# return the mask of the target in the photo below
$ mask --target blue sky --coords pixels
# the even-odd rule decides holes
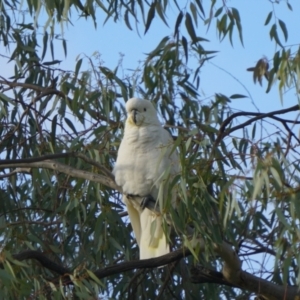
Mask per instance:
[[[244,41],[244,48],[240,43],[236,31],[234,35],[234,47],[232,47],[227,37],[220,43],[215,27],[215,20],[207,33],[207,27],[200,25],[196,33],[202,37],[209,39],[210,43],[203,43],[204,49],[220,51],[210,63],[205,64],[201,72],[201,94],[203,98],[211,96],[215,93],[222,93],[228,96],[237,93],[248,95],[242,84],[248,89],[254,102],[262,112],[290,106],[298,102],[293,92],[286,93],[282,107],[277,87],[275,85],[269,94],[264,93],[268,84],[264,80],[263,87],[253,83],[251,73],[246,71],[247,68],[255,65],[258,59],[264,56],[271,60],[276,50],[275,42],[270,42],[269,30],[275,19],[271,20],[268,26],[264,26],[265,19],[273,7],[270,1],[264,0],[245,1],[241,0],[226,1],[229,7],[235,7],[239,10],[242,21]],[[58,59],[64,59],[61,68],[74,69],[75,59],[80,54],[89,56],[97,51],[101,54],[101,58],[107,67],[113,68],[117,65],[120,58],[120,53],[124,54],[123,61],[124,73],[129,73],[125,69],[134,69],[138,66],[138,62],[145,58],[145,53],[150,52],[164,36],[172,34],[175,21],[178,13],[176,8],[168,10],[168,19],[171,28],[166,27],[160,19],[154,20],[147,34],[143,35],[143,27],[140,25],[140,36],[137,35],[136,30],[130,31],[123,20],[115,24],[111,18],[103,27],[104,16],[101,12],[98,16],[98,25],[95,30],[93,22],[82,19],[72,20],[74,24],[64,28],[64,36],[68,42],[68,55],[65,60],[61,49],[57,49]],[[288,28],[289,38],[286,45],[298,44],[300,40],[299,30],[300,26],[300,1],[289,1],[293,7],[292,13],[283,0],[280,5],[274,4],[276,17],[283,20]],[[236,109],[256,111],[249,99],[236,99],[233,104]],[[284,44],[283,37],[279,29],[279,36]]]
[[[201,71],[200,95],[202,99],[213,98],[214,93],[222,93],[228,96],[239,93],[246,95],[250,94],[255,104],[261,112],[265,112],[291,106],[297,104],[297,98],[293,90],[285,95],[283,105],[280,100],[277,85],[274,86],[270,93],[265,93],[267,83],[264,79],[263,87],[253,83],[252,74],[246,71],[247,68],[255,65],[257,60],[265,56],[270,60],[278,49],[274,42],[270,42],[269,30],[274,22],[274,17],[270,22],[268,26],[264,26],[265,20],[269,12],[274,9],[276,17],[284,21],[288,29],[289,37],[286,45],[298,44],[300,40],[299,30],[300,26],[300,1],[296,0],[290,1],[294,11],[290,11],[284,0],[278,5],[266,0],[255,0],[251,1],[241,0],[227,0],[227,6],[238,8],[242,22],[244,42],[244,48],[240,43],[236,29],[233,37],[234,45],[232,47],[227,37],[220,43],[214,19],[207,33],[207,27],[202,24],[200,18],[197,34],[211,41],[203,44],[206,50],[215,50],[219,51],[214,59],[204,65]],[[97,17],[97,28],[95,28],[92,19],[77,18],[77,12],[73,11],[71,17],[72,24],[64,25],[64,36],[68,44],[68,54],[66,58],[60,43],[55,48],[56,59],[63,60],[59,68],[74,70],[77,56],[91,56],[94,52],[99,52],[104,65],[112,69],[116,67],[122,52],[123,58],[123,74],[130,74],[129,69],[136,69],[140,61],[145,59],[145,53],[152,51],[164,36],[173,34],[175,21],[179,12],[175,7],[171,7],[167,13],[170,29],[159,18],[155,18],[147,34],[143,34],[144,30],[143,23],[139,27],[140,36],[138,35],[132,21],[133,32],[129,30],[122,19],[116,23],[111,19],[103,26],[103,22],[106,17],[99,9]],[[257,111],[249,98],[232,100],[232,107],[238,110]],[[8,65],[0,58],[2,68],[0,75],[5,76],[12,73],[14,62]],[[45,13],[41,13],[39,23],[41,32],[45,21]],[[197,62],[189,58],[189,65],[193,68],[197,68]],[[279,36],[284,45],[283,36],[279,30]],[[221,5],[221,1],[217,1],[216,9]],[[203,1],[205,5],[209,5],[211,1]],[[88,68],[87,63],[80,69]],[[56,32],[61,32],[58,25]]]
[[[204,49],[220,51],[210,63],[206,63],[201,72],[201,96],[204,98],[212,96],[216,93],[222,93],[228,96],[238,93],[247,95],[244,85],[250,93],[253,100],[262,112],[282,108],[276,85],[269,94],[265,94],[266,81],[264,81],[263,88],[252,82],[252,73],[245,71],[249,67],[254,66],[258,59],[264,56],[271,60],[276,49],[274,42],[270,42],[269,31],[275,19],[271,20],[268,26],[264,26],[265,18],[271,10],[275,9],[276,17],[283,20],[288,28],[289,38],[286,45],[298,44],[300,40],[299,30],[300,26],[300,0],[290,0],[293,9],[291,13],[284,0],[279,4],[272,5],[271,1],[265,0],[255,0],[251,1],[241,0],[227,0],[227,7],[234,7],[239,10],[242,22],[244,42],[244,47],[240,44],[236,30],[234,37],[234,47],[232,47],[227,37],[221,43],[218,38],[214,20],[208,32],[206,26],[202,25],[200,20],[197,31],[198,35],[208,39],[210,43],[203,43]],[[165,35],[172,35],[178,12],[175,7],[171,7],[167,13],[170,29],[160,19],[155,18],[147,34],[143,34],[143,25],[139,26],[140,37],[137,33],[132,22],[134,30],[130,31],[122,19],[116,23],[111,19],[103,26],[103,21],[106,17],[99,9],[96,29],[92,20],[86,20],[82,18],[77,18],[77,13],[73,11],[71,18],[73,25],[64,26],[64,37],[68,43],[68,54],[65,59],[62,48],[59,43],[55,49],[56,59],[62,60],[60,67],[73,70],[77,55],[91,56],[95,51],[100,53],[105,66],[114,68],[120,59],[120,53],[124,54],[123,59],[124,74],[129,73],[128,69],[134,69],[138,66],[138,62],[143,60],[146,53],[154,49],[158,43]],[[255,111],[250,99],[236,99],[232,105],[238,109]],[[290,91],[284,98],[283,107],[287,107],[295,104],[297,100],[294,94]],[[1,75],[12,73],[13,64],[7,65],[5,61],[0,63],[4,67]],[[41,31],[44,23],[43,12],[39,23]],[[206,6],[211,1],[203,1]],[[193,61],[190,59],[190,66],[193,67]],[[280,31],[280,37],[283,43],[283,37]],[[222,5],[220,1],[216,8]],[[56,32],[60,32],[59,25]]]

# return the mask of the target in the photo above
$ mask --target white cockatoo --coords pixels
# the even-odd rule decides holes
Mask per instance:
[[[162,210],[165,198],[169,197],[167,193],[171,193],[170,197],[173,207],[176,201],[176,191],[169,191],[168,184],[180,171],[179,161],[177,153],[174,149],[173,140],[170,134],[161,125],[155,109],[150,101],[136,98],[130,98],[126,104],[127,118],[125,126],[124,135],[118,151],[118,157],[113,171],[116,183],[123,188],[123,201],[127,207],[128,213],[140,251],[140,259],[144,259],[156,257],[166,254],[170,252],[169,245],[167,238],[162,226],[162,222],[163,218],[161,214],[153,212],[135,200],[136,197],[143,198],[143,201],[156,201]]]

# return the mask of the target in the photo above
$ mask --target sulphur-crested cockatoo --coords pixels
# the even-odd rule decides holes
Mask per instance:
[[[176,150],[174,151],[173,141],[171,136],[161,125],[155,109],[150,101],[136,98],[130,98],[126,104],[127,118],[125,126],[124,135],[118,151],[118,157],[113,172],[115,176],[116,183],[123,188],[123,201],[127,207],[128,213],[140,250],[140,259],[144,259],[156,257],[169,253],[170,250],[166,235],[163,229],[162,224],[163,216],[159,213],[154,213],[136,201],[137,196],[140,199],[156,201],[162,210],[164,204],[165,198],[168,198],[168,192],[173,206],[176,201],[176,192],[172,191],[167,187],[173,177],[178,174],[180,169],[178,156]]]

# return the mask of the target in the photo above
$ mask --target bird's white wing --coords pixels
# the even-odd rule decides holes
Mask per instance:
[[[140,219],[141,225],[140,246],[140,259],[146,259],[156,257],[167,254],[170,252],[169,244],[165,233],[162,226],[163,218],[162,216],[158,216],[147,208],[146,208],[141,212]]]
[[[155,111],[151,103],[145,100],[134,101],[128,100],[126,107],[128,115],[123,139],[119,148],[117,161],[113,172],[115,176],[116,183],[122,187],[124,195],[123,200],[126,204],[129,216],[140,250],[140,258],[142,259],[155,257],[169,253],[169,247],[166,235],[162,228],[163,217],[154,213],[147,208],[143,209],[140,206],[132,197],[126,195],[131,195],[143,197],[151,195],[156,201],[163,185],[163,201],[168,190],[165,180],[164,175],[167,169],[171,178],[179,173],[179,163],[176,151],[174,151],[170,154],[173,149],[173,142],[171,137],[167,131],[163,129],[159,122]],[[131,111],[127,108],[132,104],[134,112],[131,116]],[[172,193],[172,198],[176,197],[175,193]],[[170,201],[175,202],[175,198]],[[160,207],[165,205],[160,203]]]
[[[176,190],[170,191],[169,188],[169,182],[172,178],[180,172],[178,153],[173,148],[173,141],[169,133],[161,127],[159,133],[159,137],[156,138],[156,145],[153,149],[153,154],[152,158],[147,165],[147,169],[150,175],[152,184],[151,194],[159,203],[161,209],[165,208],[165,201],[168,197],[168,193],[171,193],[171,202],[174,206],[176,202]],[[140,259],[156,257],[169,253],[170,251],[169,245],[166,234],[163,229],[163,216],[159,216],[155,213],[146,208],[140,213],[140,221],[141,227],[139,241],[140,239]],[[158,199],[160,195],[162,199]]]
[[[139,246],[140,246],[141,234],[141,225],[140,218],[141,212],[133,205],[132,201],[128,200],[126,195],[123,195],[123,202],[126,204],[128,215],[130,219],[133,230],[135,234],[136,239]]]

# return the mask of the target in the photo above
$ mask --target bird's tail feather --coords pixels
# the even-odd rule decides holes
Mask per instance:
[[[140,218],[141,224],[140,248],[140,259],[145,259],[157,257],[169,253],[170,251],[166,236],[163,230],[162,223],[162,217],[157,215],[146,208],[141,212]]]

